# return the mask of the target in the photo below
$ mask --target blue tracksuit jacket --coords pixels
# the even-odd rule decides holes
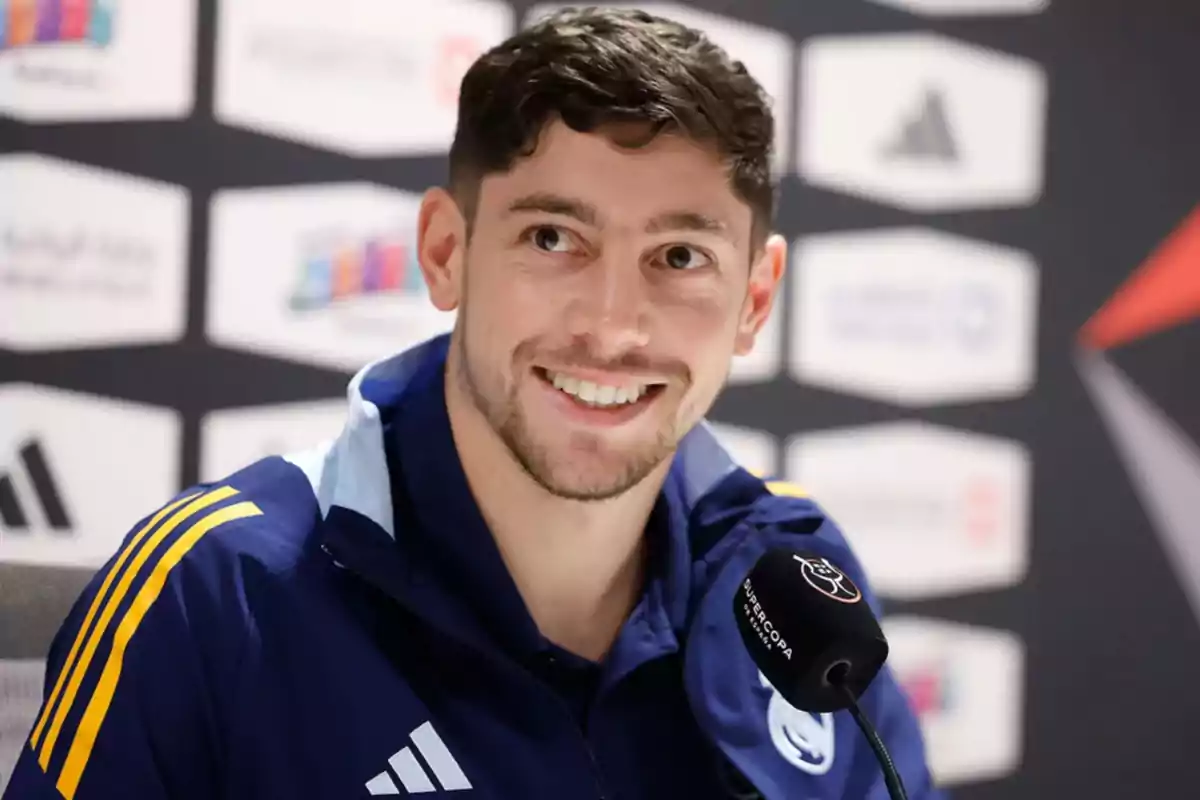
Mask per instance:
[[[824,553],[864,585],[861,570],[836,527],[810,500],[777,495],[734,463],[703,424],[685,438],[647,530],[652,554],[645,592],[603,664],[587,662],[544,641],[530,619],[468,490],[451,438],[441,382],[448,339],[441,337],[360,371],[350,385],[350,416],[339,438],[310,454],[261,460],[218,483],[195,486],[135,525],[118,551],[85,590],[54,640],[48,661],[45,701],[3,800],[194,800],[337,799],[448,793],[464,799],[553,800],[765,797],[771,800],[886,800],[875,757],[847,712],[817,716],[792,709],[765,683],[741,645],[731,603],[738,582],[766,547],[794,545]],[[890,673],[883,673],[862,700],[898,764],[912,800],[941,797],[931,786],[918,726]],[[761,795],[744,794],[747,779]]]

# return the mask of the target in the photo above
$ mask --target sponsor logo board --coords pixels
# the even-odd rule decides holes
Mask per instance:
[[[227,190],[215,194],[211,215],[208,314],[208,336],[217,344],[329,368],[350,371],[451,329],[455,315],[437,311],[427,296],[416,255],[416,223],[419,195],[365,184],[338,184],[322,186]]]
[[[1019,769],[1023,752],[1025,647],[1019,638],[1009,632],[911,616],[885,617],[881,624],[890,646],[888,664],[918,718],[926,746],[930,770],[937,784],[945,786],[999,779]]]
[[[800,93],[805,105],[798,129],[798,172],[811,185],[918,212],[1025,206],[1038,201],[1042,191],[1047,87],[1043,69],[1031,61],[930,33],[901,33],[816,37],[804,43],[799,61]]]
[[[448,150],[456,123],[458,90],[463,75],[478,56],[513,33],[514,23],[512,8],[497,0],[449,0],[420,4],[382,0],[344,0],[335,4],[318,0],[241,0],[219,4],[213,114],[222,123],[350,154],[367,157],[434,154]]]
[[[26,384],[0,386],[0,562],[69,567],[99,567],[111,556],[134,523],[170,498],[178,489],[180,426],[177,412]]]
[[[194,101],[197,0],[9,0],[0,4],[0,114],[35,123],[180,118],[191,114]]]
[[[1018,443],[918,422],[898,422],[802,434],[789,441],[785,468],[788,479],[800,485],[830,514],[854,547],[874,588],[883,595],[904,599],[918,599],[1008,587],[1023,581],[1029,564],[1029,497],[1031,482],[1031,455]]]
[[[0,198],[20,198],[20,202],[0,202],[0,345],[19,350],[82,348],[175,341],[185,330],[189,193],[180,187],[33,154],[0,155]]]
[[[1018,397],[1028,391],[1035,377],[1038,288],[1038,271],[1031,257],[1022,251],[921,228],[903,228],[811,236],[796,243],[790,281],[793,300],[792,373],[801,382],[908,406]]]

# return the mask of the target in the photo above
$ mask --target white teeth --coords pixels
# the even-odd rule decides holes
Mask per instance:
[[[563,373],[548,372],[551,383],[558,389],[590,405],[601,407],[609,407],[636,402],[644,395],[649,387],[641,384],[631,387],[621,387],[597,384],[590,381],[580,380]]]

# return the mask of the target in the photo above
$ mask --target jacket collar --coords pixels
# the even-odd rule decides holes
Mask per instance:
[[[343,429],[334,440],[310,451],[285,457],[303,471],[314,490],[324,516],[337,506],[365,517],[394,539],[397,535],[385,446],[384,425],[390,422],[414,388],[414,381],[429,364],[444,361],[450,334],[443,334],[396,355],[370,364],[354,375],[347,389],[348,413]],[[706,422],[701,422],[684,438],[678,449],[672,471],[685,510],[690,511],[723,480],[739,469],[730,454],[718,441]]]
[[[479,511],[466,492],[466,480],[452,445],[441,384],[450,335],[441,335],[397,355],[368,365],[353,377],[347,391],[349,409],[345,426],[335,439],[312,451],[284,457],[303,471],[314,491],[324,520],[323,544],[339,563],[348,566],[411,609],[489,650],[497,631],[504,631],[509,645],[525,651],[536,648],[541,638],[531,624],[514,626],[511,621],[523,619],[515,586],[501,587],[496,607],[477,613],[463,603],[462,581],[489,580],[496,567],[472,556],[458,557],[421,534],[439,530],[451,537],[486,530]],[[701,513],[714,489],[734,473],[748,478],[702,422],[680,444],[652,522],[661,538],[652,543],[656,567],[633,619],[655,635],[641,638],[641,648],[673,649],[683,632],[692,594],[693,559],[703,556],[712,542],[700,542],[699,552],[693,552],[690,520],[710,515]],[[395,447],[401,441],[423,442],[422,447]],[[447,586],[446,575],[458,586]]]

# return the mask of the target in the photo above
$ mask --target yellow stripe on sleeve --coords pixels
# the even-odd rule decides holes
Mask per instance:
[[[77,632],[68,655],[61,669],[51,694],[44,706],[31,737],[32,747],[36,750],[43,730],[60,695],[92,623],[111,585],[129,557],[149,531],[156,527],[166,515],[183,504],[195,498],[199,492],[178,499],[159,510],[132,538],[120,551],[116,560],[104,579],[87,612],[82,624]]]
[[[79,661],[71,675],[62,701],[54,716],[39,754],[39,763],[44,771],[48,769],[50,758],[64,723],[101,640],[118,607],[124,599],[139,571],[155,550],[182,522],[204,508],[236,494],[237,490],[230,487],[222,487],[194,500],[173,515],[143,543],[132,562],[122,576],[115,590],[106,602],[96,626],[89,636]]]
[[[252,502],[241,502],[210,513],[199,520],[172,545],[154,567],[153,572],[141,587],[117,629],[109,656],[77,730],[56,786],[66,800],[72,800],[93,750],[95,742],[110,706],[121,675],[124,652],[143,619],[164,588],[169,573],[202,537],[214,528],[234,520],[259,515],[263,512]]]
[[[768,480],[764,472],[757,470],[747,470],[754,476],[764,481],[765,486],[773,495],[808,499],[810,494],[802,487],[798,484],[782,480]]]
[[[801,498],[808,498],[809,494],[804,488],[797,484],[786,481],[767,481],[765,485],[768,490],[773,494],[777,496],[781,496]]]

